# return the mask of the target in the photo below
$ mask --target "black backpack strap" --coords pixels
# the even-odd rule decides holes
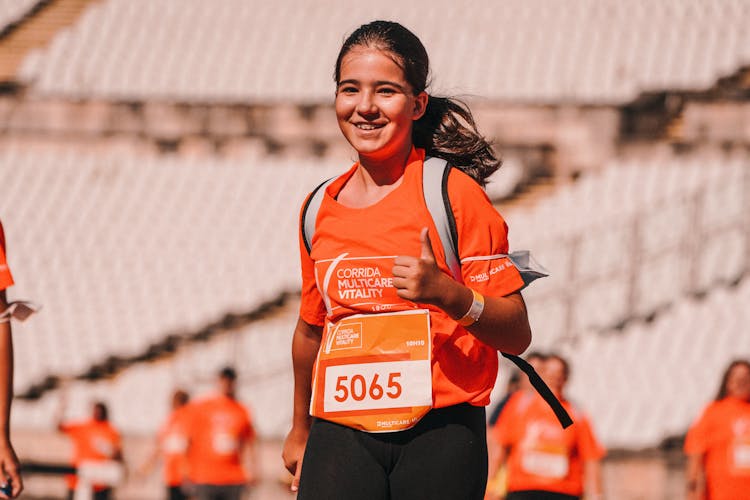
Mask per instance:
[[[553,411],[563,428],[567,428],[574,423],[572,419],[561,403],[531,365],[523,359],[518,356],[505,353],[501,353],[501,355],[512,362],[527,375],[531,384],[539,394],[547,403]]]
[[[443,159],[432,157],[425,158],[423,170],[423,193],[425,202],[437,229],[446,259],[446,263],[456,281],[462,282],[461,265],[458,249],[458,235],[454,216],[448,195],[447,187],[449,174],[452,167]],[[552,409],[564,429],[574,423],[560,402],[530,364],[518,356],[502,353],[503,356],[511,361],[527,375],[532,385]],[[529,251],[523,250],[509,253],[508,257],[521,274],[525,287],[537,278],[548,276],[547,270],[533,259]]]

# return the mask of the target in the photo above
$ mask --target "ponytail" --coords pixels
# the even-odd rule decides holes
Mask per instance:
[[[486,179],[500,167],[501,161],[497,159],[490,143],[479,133],[471,111],[465,103],[455,98],[430,96],[424,115],[414,123],[412,138],[414,146],[425,149],[427,155],[444,159],[450,164],[466,173],[482,186],[486,185]]]

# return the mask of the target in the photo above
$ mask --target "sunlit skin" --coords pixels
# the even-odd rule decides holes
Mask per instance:
[[[564,364],[558,359],[553,357],[544,361],[541,372],[541,376],[558,399],[562,398],[564,389],[567,382],[567,376]]]
[[[731,370],[727,379],[726,388],[728,397],[731,397],[743,400],[750,401],[750,368],[743,364],[738,364]]]
[[[371,205],[400,185],[406,162],[412,147],[411,135],[414,121],[423,115],[429,98],[424,91],[416,95],[404,76],[402,70],[388,54],[372,48],[355,48],[342,59],[339,81],[336,90],[335,109],[339,126],[345,138],[358,153],[360,168],[339,194],[339,201],[348,206],[358,207]]]

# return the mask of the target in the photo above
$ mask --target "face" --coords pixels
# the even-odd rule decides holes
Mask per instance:
[[[235,380],[225,377],[219,377],[219,389],[221,393],[227,396],[232,397],[235,393],[236,384]]]
[[[727,380],[727,395],[744,400],[750,400],[750,370],[746,365],[738,364],[732,368],[732,369]]]
[[[559,359],[553,358],[549,358],[544,363],[542,374],[543,378],[553,392],[557,394],[561,394],[567,381],[567,377],[564,364]]]
[[[385,159],[401,154],[407,154],[412,145],[411,137],[413,121],[421,117],[425,110],[428,98],[424,91],[415,97],[401,69],[388,54],[374,48],[355,47],[343,57],[340,67],[340,80],[337,86],[335,105],[338,122],[344,136],[361,156],[376,159]]]

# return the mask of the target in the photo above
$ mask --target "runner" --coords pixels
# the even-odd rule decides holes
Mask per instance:
[[[189,399],[188,393],[182,390],[176,390],[172,397],[171,406],[172,410],[158,433],[156,446],[149,457],[140,469],[141,474],[146,475],[150,472],[161,456],[163,460],[163,478],[167,491],[167,499],[172,500],[187,500],[188,497],[183,488],[188,473],[186,452],[188,446],[189,428],[185,408]]]
[[[0,410],[0,485],[6,485],[9,479],[11,486],[10,496],[14,498],[18,496],[23,488],[18,459],[11,443],[10,434],[10,412],[13,393],[13,357],[12,336],[10,318],[0,320],[0,368]],[[0,313],[4,312],[8,306],[6,291],[14,282],[9,268],[6,261],[5,244],[5,238],[2,223],[0,220]],[[8,496],[0,492],[0,499]]]
[[[344,43],[335,65],[336,112],[341,132],[358,153],[358,162],[325,188],[309,253],[303,237],[300,244],[303,283],[301,311],[292,346],[295,376],[294,421],[284,446],[283,459],[295,478],[291,489],[299,489],[298,499],[482,499],[485,490],[487,465],[485,409],[497,375],[498,350],[519,355],[529,344],[531,336],[522,294],[523,279],[508,259],[507,227],[480,186],[500,166],[489,144],[477,131],[470,111],[456,99],[427,95],[428,57],[420,39],[398,23],[375,21],[356,30]],[[458,237],[461,281],[452,279],[442,247],[431,243],[439,237],[421,190],[425,155],[445,159],[455,167],[448,175],[447,189]]]
[[[233,368],[226,367],[219,374],[219,393],[189,404],[186,408],[189,433],[189,441],[187,455],[190,481],[194,486],[196,500],[239,500],[243,495],[247,485],[255,483],[257,476],[257,468],[254,444],[255,433],[248,410],[237,401],[235,396],[237,374]]]
[[[750,360],[737,360],[730,364],[723,375],[719,391],[714,401],[707,406],[688,432],[683,449],[688,456],[687,479],[688,500],[700,500],[707,498],[714,500],[733,500],[747,497],[750,492]]]
[[[73,442],[73,466],[78,467],[85,462],[105,463],[114,461],[122,462],[122,440],[120,434],[109,422],[107,406],[102,402],[95,402],[92,407],[92,415],[90,419],[78,422],[63,422],[64,402],[62,403],[58,420],[58,430],[69,436]],[[113,498],[113,490],[110,485],[93,484],[93,500],[109,500]],[[68,489],[68,499],[73,500],[78,484],[78,476],[69,474],[66,478]]]
[[[518,387],[514,392],[508,391],[506,395],[500,402],[492,413],[488,423],[491,429],[488,441],[490,465],[489,470],[489,478],[485,500],[493,500],[505,498],[507,491],[507,458],[504,447],[500,445],[502,441],[497,433],[497,421],[507,405],[513,397],[530,399],[538,395],[535,389],[526,375],[521,373],[518,377]],[[541,372],[547,356],[540,352],[535,351],[527,354],[524,358],[537,372]]]
[[[510,399],[500,416],[494,433],[504,450],[503,456],[507,467],[507,500],[569,500],[580,499],[584,491],[584,485],[591,486],[586,495],[587,500],[601,498],[602,486],[600,459],[606,454],[598,442],[587,417],[564,397],[564,389],[569,377],[569,364],[559,355],[549,354],[544,361],[541,374],[555,395],[573,417],[574,424],[566,429],[562,429],[552,410],[538,394],[528,391],[520,391]]]

